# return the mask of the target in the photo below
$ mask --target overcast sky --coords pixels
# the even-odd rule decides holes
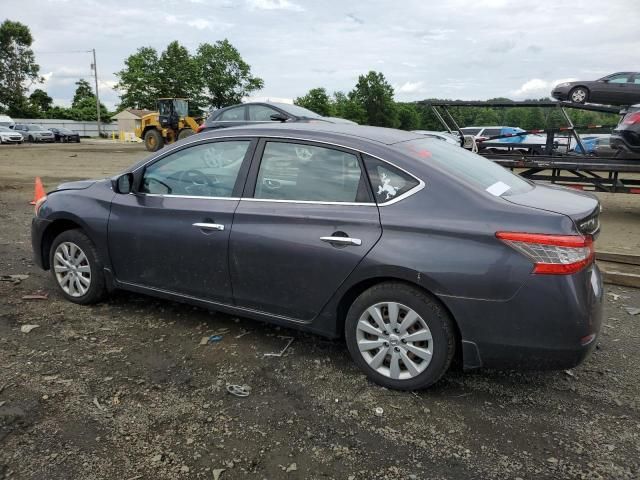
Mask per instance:
[[[371,70],[381,71],[395,88],[396,100],[407,101],[427,98],[484,99],[501,96],[516,99],[546,97],[554,83],[568,79],[594,79],[613,72],[627,70],[640,71],[640,0],[579,1],[457,0],[351,0],[143,0],[131,1],[101,0],[22,0],[1,12],[29,26],[36,42],[33,47],[45,81],[44,86],[57,105],[69,105],[78,77],[90,78],[91,55],[81,51],[96,48],[101,98],[110,109],[118,103],[115,72],[122,68],[124,59],[140,46],[151,46],[161,51],[171,40],[177,40],[193,52],[200,43],[228,38],[250,65],[254,74],[264,79],[265,85],[259,96],[294,98],[319,85],[331,91],[351,91],[359,75]]]

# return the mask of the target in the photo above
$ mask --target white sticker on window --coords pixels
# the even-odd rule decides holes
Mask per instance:
[[[487,192],[495,196],[500,196],[507,191],[511,189],[511,187],[503,182],[499,181],[486,188]]]
[[[383,185],[378,186],[378,196],[385,192],[386,196],[385,201],[390,199],[391,197],[395,197],[397,193],[398,189],[390,184],[391,180],[390,180],[385,173],[382,173],[380,177],[381,181],[382,181]]]

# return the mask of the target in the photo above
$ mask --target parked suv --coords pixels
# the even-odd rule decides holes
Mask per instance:
[[[29,142],[55,142],[55,138],[54,134],[50,131],[39,125],[33,124],[16,124],[14,129],[22,134],[25,140]]]
[[[611,147],[628,152],[640,154],[640,104],[630,106],[627,112],[611,135],[610,140]]]

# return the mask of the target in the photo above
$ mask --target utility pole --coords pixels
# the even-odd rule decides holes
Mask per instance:
[[[101,129],[100,124],[101,120],[100,115],[100,105],[98,89],[98,77],[96,59],[96,54],[95,48],[91,50],[93,57],[93,62],[91,66],[94,73],[95,85],[96,106],[97,112],[97,125],[98,135],[100,138]]]

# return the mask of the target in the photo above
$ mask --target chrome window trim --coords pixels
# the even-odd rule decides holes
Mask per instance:
[[[353,202],[334,202],[312,201],[288,200],[258,199],[248,197],[244,197],[239,200],[272,202],[277,203],[297,203],[318,204],[341,205],[376,205],[379,207],[383,207],[395,204],[422,190],[426,185],[424,181],[408,171],[387,160],[355,147],[343,145],[342,144],[309,138],[285,135],[267,135],[255,133],[257,134],[242,134],[213,137],[185,142],[182,146],[186,146],[201,143],[211,143],[217,140],[226,139],[231,139],[254,138],[267,141],[271,139],[301,141],[333,146],[361,153],[377,159],[394,167],[410,176],[420,183],[400,196],[383,203],[375,203],[367,202],[363,203]],[[159,154],[143,164],[133,171],[132,174],[144,168],[149,164],[165,156],[165,155]],[[231,199],[228,197],[196,197],[194,198]],[[190,198],[191,196],[172,195],[175,197],[183,197]],[[144,194],[147,195],[156,195],[165,196],[161,194]],[[166,155],[173,153],[169,151]]]
[[[375,207],[377,204],[373,202],[342,202],[320,201],[298,200],[274,199],[267,199],[251,198],[247,197],[245,198],[241,198],[240,201],[260,202],[281,203],[304,204],[334,205],[360,206]]]
[[[204,196],[189,195],[169,194],[158,194],[139,192],[135,193],[131,192],[131,195],[151,197],[174,198],[197,199],[217,200],[221,200],[238,201],[242,199],[238,197],[226,197]]]

